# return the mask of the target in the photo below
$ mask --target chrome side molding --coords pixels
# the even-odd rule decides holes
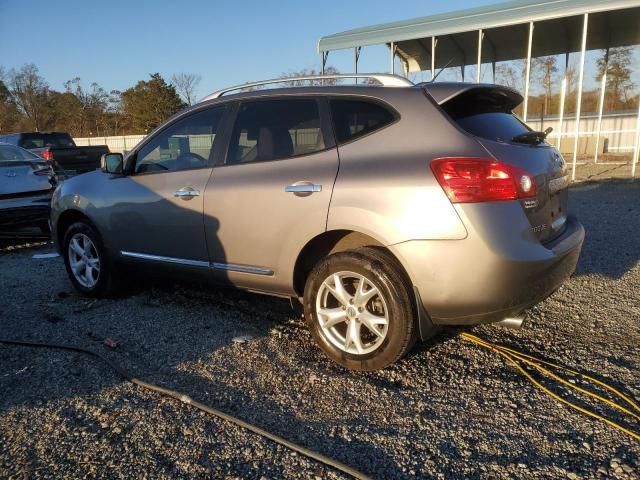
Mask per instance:
[[[260,275],[271,276],[274,274],[274,270],[267,268],[247,265],[220,263],[222,262],[211,262],[204,261],[163,256],[125,251],[119,253],[124,257],[160,262],[189,266],[208,268],[213,269]]]
[[[212,268],[220,270],[230,271],[253,274],[270,276],[274,274],[273,270],[266,268],[253,266],[234,264],[230,264],[215,262],[211,264]]]
[[[210,268],[209,262],[203,261],[162,256],[132,252],[124,251],[120,251],[121,255],[125,257],[168,263],[184,265],[189,266]]]

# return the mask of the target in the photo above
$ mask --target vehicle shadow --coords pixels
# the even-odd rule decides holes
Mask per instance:
[[[636,265],[640,258],[640,239],[638,235],[640,231],[640,182],[631,182],[626,179],[578,183],[570,189],[569,210],[575,214],[586,230],[585,241],[575,275],[599,274],[613,278],[619,278]]]

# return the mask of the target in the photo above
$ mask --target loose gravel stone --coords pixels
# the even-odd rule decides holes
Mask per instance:
[[[0,337],[80,345],[100,352],[141,379],[168,387],[357,468],[375,478],[626,478],[639,479],[640,445],[625,434],[561,405],[540,392],[495,354],[464,341],[458,334],[465,330],[492,341],[593,374],[637,400],[640,396],[640,264],[640,182],[578,183],[570,192],[571,208],[584,224],[588,233],[577,273],[551,297],[532,309],[523,329],[515,331],[492,326],[445,330],[434,339],[417,346],[406,359],[381,372],[359,373],[346,371],[328,361],[315,345],[302,320],[294,316],[286,300],[204,286],[187,286],[143,276],[125,297],[92,301],[73,291],[60,258],[32,259],[33,254],[53,251],[49,244],[0,250]],[[311,478],[334,479],[346,477],[337,471],[184,404],[123,382],[104,364],[81,354],[0,345],[0,478]],[[598,406],[599,413],[638,432],[640,425],[616,410]],[[231,340],[248,334],[253,340],[238,344]],[[111,339],[117,347],[106,346],[104,339]]]

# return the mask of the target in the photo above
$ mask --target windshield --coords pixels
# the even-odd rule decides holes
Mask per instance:
[[[54,147],[71,147],[76,146],[68,133],[31,133],[29,134],[22,134],[19,145],[24,148],[31,149],[40,148],[44,148],[49,146]]]

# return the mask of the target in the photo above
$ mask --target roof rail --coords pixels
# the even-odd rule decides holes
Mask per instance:
[[[316,75],[289,77],[251,82],[250,82],[229,87],[213,92],[199,101],[201,102],[218,98],[229,92],[258,86],[296,81],[304,81],[340,79],[352,79],[367,78],[376,80],[386,87],[405,87],[415,85],[406,78],[397,75],[373,73],[363,73],[361,74],[338,74]]]

